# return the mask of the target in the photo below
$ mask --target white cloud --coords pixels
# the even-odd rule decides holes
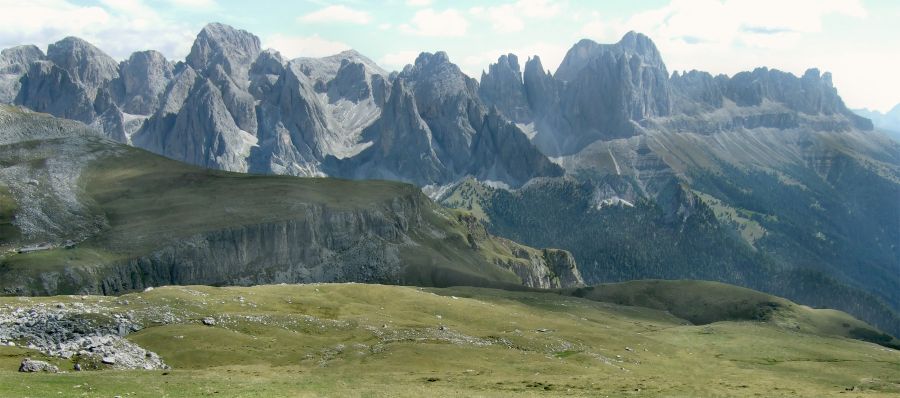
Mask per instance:
[[[490,22],[493,30],[500,33],[510,33],[519,32],[525,30],[526,19],[546,19],[556,17],[561,11],[562,7],[561,3],[547,0],[520,0],[515,2],[492,6],[485,7],[479,6],[474,7],[469,10],[470,14],[480,19]]]
[[[364,11],[358,10],[342,5],[332,5],[304,15],[297,18],[298,22],[315,23],[326,23],[339,22],[363,25],[368,24],[372,19],[370,15]]]
[[[176,59],[185,57],[199,28],[165,20],[139,0],[104,0],[93,6],[78,5],[66,0],[40,0],[28,1],[0,0],[0,9],[4,10],[0,16],[0,48],[26,44],[35,44],[46,49],[47,45],[68,36],[76,36],[87,40],[115,58],[124,59],[134,51],[154,48],[164,53],[167,57]]]
[[[134,17],[141,17],[154,19],[158,18],[157,13],[151,8],[139,0],[100,0],[101,5],[102,4],[111,11]]]
[[[207,9],[219,7],[215,0],[166,0],[166,2],[175,7],[183,8],[200,9]]]
[[[465,35],[468,28],[468,20],[458,11],[454,9],[447,9],[439,12],[429,8],[417,11],[408,24],[403,24],[399,26],[400,30],[405,33],[421,36],[442,37],[460,37]]]
[[[379,65],[389,70],[400,70],[408,64],[412,64],[421,52],[412,50],[405,50],[403,51],[399,51],[386,54],[378,60]]]
[[[624,20],[606,20],[598,16],[583,26],[582,33],[606,41],[615,40],[629,30],[635,30],[649,35],[655,39],[660,47],[676,49],[693,46],[713,46],[717,45],[759,47],[791,47],[802,34],[816,33],[822,31],[822,21],[825,16],[837,14],[860,18],[867,16],[860,0],[795,0],[788,2],[777,0],[758,0],[754,1],[738,0],[672,0],[667,6],[635,14]]]
[[[405,4],[408,6],[415,7],[422,7],[431,5],[432,1],[430,0],[406,0]]]
[[[268,37],[264,42],[264,47],[276,49],[288,58],[307,57],[321,57],[335,54],[352,48],[348,44],[336,41],[332,41],[322,38],[317,35],[309,36],[297,36],[277,34]]]

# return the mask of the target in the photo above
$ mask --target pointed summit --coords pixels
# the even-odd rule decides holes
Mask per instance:
[[[616,57],[623,54],[634,55],[640,58],[643,63],[665,70],[665,66],[657,48],[650,38],[640,33],[630,31],[624,35],[620,41],[614,44],[601,44],[589,39],[582,39],[571,48],[568,52],[554,75],[558,79],[565,81],[574,80],[577,74],[592,61],[608,54]]]
[[[239,85],[246,86],[249,67],[257,58],[261,51],[260,39],[251,33],[220,23],[210,23],[203,28],[194,42],[190,53],[186,59],[187,64],[198,71],[209,72],[217,65],[221,65],[226,73]]]
[[[479,88],[479,94],[487,106],[498,108],[500,113],[517,123],[530,123],[531,115],[517,55],[512,54],[499,56],[497,63],[490,65],[487,73],[483,73]]]
[[[41,49],[33,45],[23,45],[5,49],[0,52],[0,74],[21,74],[26,71],[29,63],[46,58]]]
[[[118,77],[118,63],[112,58],[98,48],[86,41],[79,38],[70,36],[48,46],[47,59],[67,72],[73,79],[85,85],[92,99],[99,86],[108,81]]]

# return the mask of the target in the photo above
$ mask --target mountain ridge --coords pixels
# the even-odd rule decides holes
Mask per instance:
[[[583,40],[575,44],[556,73],[547,72],[536,55],[522,64],[515,54],[505,54],[486,70],[480,83],[462,73],[445,52],[424,53],[402,71],[389,73],[354,50],[321,59],[286,59],[273,50],[262,50],[254,34],[213,23],[198,36],[189,60],[174,63],[151,53],[119,64],[117,74],[90,72],[82,83],[80,69],[62,68],[31,47],[5,51],[0,70],[4,91],[17,90],[23,104],[83,121],[112,139],[132,144],[178,160],[210,168],[249,173],[395,180],[412,183],[432,193],[461,194],[457,187],[470,177],[498,190],[489,203],[469,197],[457,200],[486,222],[490,230],[508,238],[542,240],[554,247],[568,245],[591,283],[628,278],[658,277],[658,259],[634,250],[653,238],[684,255],[679,262],[700,264],[668,277],[688,277],[747,284],[738,274],[719,273],[702,250],[680,252],[691,239],[670,234],[688,227],[713,241],[724,241],[754,269],[770,268],[795,275],[786,289],[772,284],[753,285],[814,305],[839,306],[896,334],[900,332],[895,316],[883,314],[900,308],[896,290],[900,256],[891,241],[900,231],[893,219],[900,169],[900,148],[872,130],[871,122],[848,111],[829,75],[814,68],[799,76],[764,67],[727,76],[695,71],[670,73],[652,39],[632,31],[612,45]],[[843,288],[875,297],[838,302],[802,289],[822,277]],[[602,242],[618,242],[600,252],[573,238],[565,225],[585,225]],[[536,237],[526,227],[545,233],[559,229],[553,236]]]

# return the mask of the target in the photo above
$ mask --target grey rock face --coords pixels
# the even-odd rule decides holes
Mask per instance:
[[[375,123],[364,131],[363,138],[373,140],[373,145],[351,159],[340,161],[333,157],[327,159],[326,170],[335,174],[358,179],[391,179],[409,182],[438,181],[450,178],[449,171],[441,162],[434,150],[435,143],[427,123],[420,117],[413,94],[401,78],[394,83],[389,100],[385,105],[382,115]]]
[[[554,75],[555,78],[564,81],[574,81],[582,70],[596,60],[606,54],[615,55],[630,54],[639,55],[641,59],[649,65],[656,66],[664,66],[661,56],[654,43],[645,35],[632,31],[625,34],[618,43],[610,45],[599,44],[591,40],[584,39],[575,44],[567,53]]]
[[[159,109],[145,122],[133,139],[135,145],[165,156],[201,166],[234,171],[248,171],[250,150],[258,141],[257,99],[248,91],[251,87],[261,94],[272,87],[266,74],[281,63],[280,55],[270,52],[261,54],[259,38],[247,32],[217,23],[210,23],[202,29],[195,41],[185,63],[174,69],[174,74],[160,99]],[[257,61],[255,73],[251,73],[251,67]]]
[[[339,160],[357,157],[368,147],[401,145],[375,156],[374,149],[361,158],[333,167],[346,175],[364,176],[375,175],[423,184],[445,183],[469,174],[501,179],[513,185],[524,183],[531,175],[561,174],[523,138],[517,128],[486,120],[488,110],[478,97],[478,83],[464,75],[443,53],[424,54],[402,73],[390,75],[371,60],[352,50],[321,59],[301,58],[288,63],[275,50],[260,51],[258,38],[247,32],[216,23],[207,25],[199,34],[185,63],[173,65],[155,51],[138,52],[118,65],[99,50],[78,38],[67,38],[53,45],[47,60],[22,80],[15,102],[33,109],[81,121],[116,140],[130,143],[168,157],[203,166],[228,170],[312,176],[323,175],[322,163],[329,156]],[[527,106],[517,59],[509,58],[504,66],[519,83],[518,110],[525,111]],[[402,78],[407,84],[391,108],[392,116],[382,114],[389,101],[394,78]],[[525,152],[523,164],[513,150],[505,150],[502,159],[487,148],[502,148],[505,141]],[[39,52],[23,49],[15,61],[40,56]],[[426,157],[418,153],[401,154],[411,145],[425,149]],[[370,127],[383,116],[384,136]],[[349,170],[347,165],[372,165],[373,171]],[[418,168],[406,163],[419,158]],[[415,117],[409,117],[408,109],[414,109]]]
[[[558,281],[556,284],[561,287],[583,286],[585,283],[577,266],[573,256],[569,251],[554,249],[542,249],[542,256],[548,268],[556,277]]]
[[[496,179],[512,185],[520,185],[534,176],[561,175],[562,170],[537,151],[520,129],[509,123],[499,123],[497,114],[490,116],[478,97],[477,83],[462,73],[443,52],[421,54],[413,65],[409,65],[395,78],[390,98],[378,120],[362,136],[373,143],[354,159],[343,160],[329,159],[326,165],[327,170],[338,175],[354,178],[390,178],[422,185],[448,183],[467,175]]]
[[[650,39],[638,33],[629,32],[616,44],[602,45],[589,40],[581,40],[567,54],[554,76],[545,72],[538,56],[531,59],[526,63],[521,89],[515,85],[517,78],[516,68],[503,67],[503,59],[487,76],[487,88],[480,90],[487,102],[497,102],[497,97],[513,103],[499,106],[503,113],[518,114],[517,121],[527,121],[519,111],[502,111],[511,106],[517,109],[527,102],[537,132],[532,141],[546,154],[563,155],[575,153],[595,140],[627,137],[639,134],[638,123],[648,118],[666,116],[672,112],[671,94],[666,68],[658,51]],[[507,77],[503,80],[514,94],[497,95],[497,80],[504,72]],[[524,94],[525,102],[518,96],[520,92]],[[507,57],[506,63],[512,65]]]
[[[246,131],[253,135],[257,133],[257,122],[255,106],[257,101],[251,94],[240,87],[231,79],[227,76],[221,66],[216,66],[215,70],[209,74],[210,78],[222,92],[224,102],[229,113],[234,122],[241,130]]]
[[[78,38],[69,37],[50,45],[46,60],[33,62],[25,75],[20,81],[19,91],[15,99],[15,103],[37,111],[49,113],[55,116],[81,121],[105,133],[109,138],[122,142],[126,141],[124,119],[110,92],[118,78],[118,65],[114,60],[92,45]],[[31,49],[30,56],[38,55]]]
[[[231,77],[239,87],[244,88],[248,87],[248,73],[250,66],[257,58],[261,51],[259,38],[248,32],[236,29],[220,23],[212,23],[207,25],[202,29],[194,43],[190,52],[185,62],[197,71],[210,72],[217,66],[221,66],[226,74]]]
[[[259,107],[260,132],[259,137],[259,146],[251,151],[251,171],[272,172],[279,174],[304,175],[319,175],[318,164],[326,152],[323,147],[332,137],[327,128],[326,115],[307,76],[301,72],[298,64],[292,61],[285,69],[272,89],[271,95],[267,97]]]
[[[508,121],[494,109],[484,117],[480,132],[475,138],[472,151],[472,163],[474,167],[467,173],[481,180],[487,180],[505,182],[513,186],[521,186],[535,176],[549,176],[554,177],[562,175],[562,169],[536,150],[527,137],[517,126]]]
[[[123,113],[116,104],[108,90],[100,90],[97,94],[94,104],[94,109],[97,116],[90,125],[96,128],[109,138],[119,142],[127,142],[127,137],[125,133],[125,121]]]
[[[192,68],[186,66],[176,74],[166,90],[159,108],[153,116],[148,119],[132,137],[132,143],[136,146],[159,154],[166,155],[162,152],[174,126],[175,121],[199,77]]]
[[[830,73],[821,74],[818,69],[808,69],[803,76],[798,78],[792,74],[768,68],[758,68],[751,72],[740,72],[727,81],[724,89],[725,95],[740,106],[760,106],[765,99],[781,103],[793,110],[810,115],[830,115],[839,114],[848,118],[855,127],[864,130],[873,130],[871,121],[853,114],[844,104],[833,85]]]
[[[328,97],[330,102],[335,102],[341,98],[356,102],[372,97],[372,90],[366,72],[365,64],[344,60],[333,79],[326,84]]]
[[[271,92],[280,75],[284,72],[286,61],[280,53],[274,50],[269,49],[260,53],[256,61],[251,65],[250,74],[251,84],[248,90],[250,94],[257,98],[262,98],[268,96]]]
[[[534,56],[526,62],[523,79],[526,96],[533,113],[542,115],[542,119],[547,119],[550,114],[559,107],[559,98],[563,84],[555,79],[549,71],[545,71],[542,65],[540,57]]]
[[[456,65],[451,63],[446,53],[438,52],[433,54],[423,53],[417,58],[415,64],[406,66],[397,78],[408,82],[416,100],[416,105],[422,119],[428,124],[436,145],[435,151],[442,160],[443,164],[457,174],[461,171],[469,169],[469,159],[473,138],[477,133],[476,126],[481,127],[485,110],[478,99],[476,82],[462,73]]]
[[[133,53],[128,60],[122,62],[120,66],[121,96],[122,109],[125,113],[144,115],[151,115],[157,110],[168,85],[174,76],[174,67],[161,53],[152,50]]]
[[[25,106],[33,110],[83,122],[88,124],[93,122],[96,115],[93,106],[93,94],[88,91],[85,86],[74,80],[68,72],[51,61],[38,61],[31,64],[27,74],[21,79],[21,88],[15,100],[16,104]]]
[[[682,97],[686,100],[678,101],[679,106],[679,111],[691,111],[685,103],[694,103],[703,105],[703,109],[713,109],[723,107],[724,96],[723,91],[724,80],[728,80],[726,76],[720,76],[714,77],[707,72],[693,70],[685,73],[674,72],[670,80],[673,92],[677,95]]]
[[[47,59],[67,72],[73,80],[84,85],[86,92],[92,101],[98,89],[106,83],[118,77],[118,63],[99,49],[84,40],[74,37],[69,37],[49,45]]]
[[[517,123],[530,123],[532,118],[521,71],[517,57],[513,54],[500,56],[496,64],[490,64],[488,73],[483,73],[479,84],[479,95],[487,106],[496,106],[505,117]]]
[[[374,75],[389,76],[388,72],[383,69],[370,59],[354,50],[348,50],[334,55],[321,58],[313,58],[303,57],[292,60],[299,65],[300,69],[311,81],[314,86],[320,84],[324,88],[328,81],[334,78],[345,61],[363,65],[368,75]]]
[[[224,102],[222,93],[211,81],[207,80],[195,85],[175,119],[172,127],[158,152],[178,160],[207,167],[235,171],[246,171],[245,157],[247,148],[240,130],[231,117]]]
[[[5,49],[0,52],[0,103],[12,103],[21,87],[19,80],[27,71],[30,64],[35,61],[43,60],[45,57],[44,53],[37,47],[33,45],[24,45],[11,48]]]
[[[45,58],[43,51],[35,45],[23,45],[5,49],[0,52],[0,73],[7,74],[24,74],[27,70],[29,64],[35,61],[41,60]]]
[[[568,82],[560,97],[560,112],[568,123],[554,123],[554,135],[544,134],[540,129],[535,141],[545,152],[555,149],[562,153],[570,153],[597,139],[605,139],[631,136],[637,133],[634,123],[651,117],[666,116],[671,112],[670,90],[668,84],[668,74],[659,54],[652,42],[645,36],[631,32],[618,43],[606,46],[582,41],[569,53],[554,77]]]

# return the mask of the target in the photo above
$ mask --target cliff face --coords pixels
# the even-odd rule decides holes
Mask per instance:
[[[469,214],[461,214],[456,217],[460,223],[465,226],[467,233],[466,237],[467,241],[473,249],[485,251],[490,253],[487,257],[493,258],[493,263],[516,274],[525,286],[548,289],[570,286],[584,286],[584,281],[578,269],[573,256],[568,251],[556,249],[548,249],[538,250],[507,239],[492,237],[479,219]]]
[[[517,126],[500,117],[496,108],[487,109],[479,98],[478,83],[461,72],[457,65],[451,63],[445,52],[422,53],[413,65],[409,65],[393,80],[391,93],[378,120],[364,130],[363,138],[371,141],[371,145],[354,157],[343,159],[327,158],[325,172],[331,175],[355,178],[385,178],[410,182],[418,185],[447,184],[469,175],[482,179],[502,182],[512,186],[521,186],[535,176],[562,176],[562,170],[538,150]]]
[[[412,243],[412,235],[421,222],[419,204],[410,198],[398,198],[385,209],[370,211],[363,210],[345,211],[332,209],[323,205],[303,206],[299,219],[235,227],[195,234],[186,238],[174,240],[146,254],[124,260],[114,261],[94,269],[75,266],[64,266],[56,272],[25,276],[14,276],[15,283],[4,282],[4,294],[29,295],[49,295],[71,293],[117,294],[153,286],[201,284],[206,285],[247,285],[281,283],[350,282],[403,284],[401,254],[404,246]]]
[[[532,122],[532,116],[517,56],[513,54],[501,55],[496,64],[490,64],[488,73],[483,73],[479,87],[479,94],[486,105],[496,107],[505,117],[514,122],[526,124]]]

